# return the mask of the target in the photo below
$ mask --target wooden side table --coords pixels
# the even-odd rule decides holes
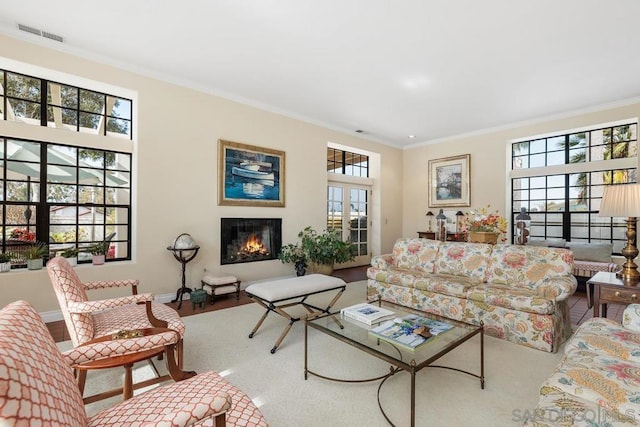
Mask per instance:
[[[592,278],[588,280],[586,285],[588,303],[589,307],[593,306],[593,317],[600,317],[600,305],[602,305],[602,317],[607,317],[607,303],[631,304],[640,302],[640,281],[624,281],[617,277],[615,272],[598,272]]]

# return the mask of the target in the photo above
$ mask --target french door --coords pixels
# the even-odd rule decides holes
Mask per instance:
[[[327,228],[341,231],[343,238],[351,240],[356,261],[348,263],[341,264],[342,268],[369,264],[371,260],[370,240],[371,236],[371,219],[369,215],[371,188],[367,186],[333,182],[328,185],[328,193]]]

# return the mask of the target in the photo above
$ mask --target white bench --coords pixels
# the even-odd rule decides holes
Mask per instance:
[[[273,355],[295,322],[323,314],[329,314],[329,311],[342,294],[346,288],[346,283],[340,278],[318,274],[312,274],[296,277],[269,281],[253,284],[247,287],[245,291],[253,300],[264,307],[266,311],[249,335],[251,339],[258,330],[270,312],[274,312],[289,320],[289,322],[270,351]],[[308,296],[331,291],[336,291],[337,293],[325,308],[315,306],[306,302]],[[305,315],[294,316],[288,313],[283,309],[301,304],[309,312]]]

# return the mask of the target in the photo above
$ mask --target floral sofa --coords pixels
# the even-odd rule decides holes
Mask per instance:
[[[540,427],[553,426],[586,426],[593,427],[636,426],[640,425],[640,305],[632,304],[625,309],[622,325],[605,318],[593,318],[580,325],[571,339],[565,346],[565,356],[551,376],[545,381],[540,390],[540,400],[536,409],[530,412],[524,425]]]
[[[483,322],[486,334],[552,353],[571,335],[571,328],[567,298],[575,292],[577,283],[572,273],[573,259],[571,251],[565,249],[508,245],[494,245],[475,243],[443,242],[417,238],[404,238],[396,241],[391,254],[378,255],[372,259],[371,266],[367,271],[369,300],[381,299],[450,318],[476,324]]]

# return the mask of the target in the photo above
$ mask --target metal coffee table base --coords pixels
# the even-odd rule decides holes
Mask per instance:
[[[373,352],[367,347],[347,339],[340,335],[335,335],[327,331],[322,331],[338,339],[392,364],[389,373],[373,378],[355,380],[349,379],[340,379],[320,374],[309,369],[308,364],[308,329],[309,323],[308,319],[305,323],[304,377],[306,381],[310,375],[331,381],[346,383],[362,383],[380,381],[377,391],[377,399],[379,408],[383,416],[391,426],[395,426],[383,409],[380,397],[380,392],[385,382],[394,375],[402,371],[410,372],[411,378],[411,396],[410,400],[411,410],[411,427],[415,427],[415,384],[417,372],[426,367],[446,369],[459,372],[473,377],[480,380],[481,389],[484,389],[485,382],[484,373],[484,340],[483,323],[481,322],[478,332],[480,335],[480,375],[475,373],[452,367],[439,365],[423,364],[417,366],[413,360],[410,364],[400,363],[383,354]],[[443,351],[430,358],[433,362],[450,351]],[[474,334],[461,341],[458,345],[463,343],[476,334]],[[379,341],[380,344],[387,345],[385,341]]]

